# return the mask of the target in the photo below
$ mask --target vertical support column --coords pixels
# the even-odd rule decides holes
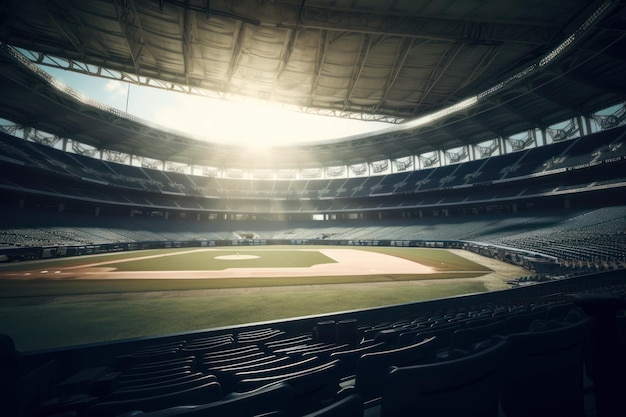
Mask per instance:
[[[585,124],[586,128],[586,135],[588,135],[592,133],[592,127],[591,118],[589,117],[584,117]]]
[[[500,136],[497,139],[499,155],[503,155],[509,152],[507,150],[506,148],[506,145],[504,137]]]
[[[576,118],[576,122],[578,126],[579,134],[580,137],[584,136],[588,134],[585,127],[586,127],[583,121],[583,117],[582,115],[578,115]]]
[[[545,127],[543,127],[540,129],[541,139],[541,144],[543,145],[547,145],[547,132]]]

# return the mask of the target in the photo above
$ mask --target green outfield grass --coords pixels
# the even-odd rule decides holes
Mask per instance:
[[[403,303],[486,291],[481,281],[449,279],[478,277],[491,270],[445,250],[406,248],[350,247],[367,251],[374,251],[400,257],[437,268],[440,274],[403,275],[341,276],[275,278],[120,280],[56,280],[46,279],[14,280],[0,279],[0,332],[12,335],[19,349],[24,351],[71,345],[204,329],[245,323]],[[33,271],[113,261],[109,266],[122,267],[128,270],[180,270],[183,265],[189,270],[227,268],[229,264],[241,268],[245,260],[215,262],[214,256],[229,254],[254,254],[260,257],[254,267],[300,266],[334,261],[316,251],[302,251],[289,247],[242,247],[219,251],[212,256],[205,252],[181,254],[189,249],[146,251],[43,261],[1,267],[0,271]],[[129,258],[166,254],[171,256],[130,261]],[[353,287],[334,287],[329,284],[375,283]]]
[[[174,253],[178,251],[182,251],[182,249],[155,249],[153,250],[142,250],[126,252],[120,252],[65,258],[55,258],[23,262],[19,262],[4,264],[0,264],[0,275],[4,272],[12,272],[29,271],[35,269],[50,269],[55,268],[80,266],[87,263],[112,261],[124,259],[135,258],[141,256],[146,256],[162,254]]]

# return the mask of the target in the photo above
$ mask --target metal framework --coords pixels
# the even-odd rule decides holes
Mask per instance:
[[[77,0],[50,0],[43,5],[37,0],[8,0],[0,5],[2,53],[14,48],[27,52],[27,61],[118,80],[216,98],[247,96],[278,101],[311,113],[391,122],[390,132],[320,145],[278,148],[269,162],[230,147],[200,143],[176,133],[156,129],[129,115],[91,103],[68,89],[56,91],[53,79],[27,73],[10,61],[21,58],[1,56],[0,85],[6,93],[0,104],[0,117],[96,148],[190,166],[213,166],[221,176],[229,168],[314,170],[330,166],[350,166],[384,160],[395,161],[412,155],[420,157],[436,152],[438,164],[456,158],[441,152],[462,148],[470,159],[477,152],[475,146],[495,138],[506,138],[520,131],[549,129],[557,122],[589,116],[599,109],[624,101],[626,90],[623,74],[626,66],[622,51],[626,47],[625,8],[622,1],[553,0],[529,9],[523,0],[512,1],[504,9],[498,0],[483,1],[480,6],[447,8],[425,0],[398,0],[387,4],[354,2],[348,7],[331,0],[221,1],[93,0],[88,6]],[[43,117],[29,104],[43,101],[54,103]],[[96,123],[99,129],[85,130],[89,123]],[[508,151],[501,144],[497,152]]]

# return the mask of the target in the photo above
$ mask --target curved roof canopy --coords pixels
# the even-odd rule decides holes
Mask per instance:
[[[277,101],[324,114],[397,122],[432,114],[471,97],[481,96],[474,106],[446,115],[434,122],[403,129],[403,123],[385,133],[322,144],[273,149],[272,156],[247,155],[238,148],[202,142],[93,109],[54,89],[34,74],[17,65],[5,49],[0,61],[0,116],[99,147],[179,162],[218,166],[278,168],[347,164],[391,158],[456,147],[549,124],[625,100],[626,94],[626,14],[623,1],[589,2],[585,0],[482,0],[431,1],[423,0],[311,0],[239,1],[70,0],[6,0],[0,4],[0,41],[6,45],[38,52],[32,60],[50,64],[52,56],[60,67],[105,77],[109,68],[128,81],[192,92],[197,89],[221,98],[230,94]]]

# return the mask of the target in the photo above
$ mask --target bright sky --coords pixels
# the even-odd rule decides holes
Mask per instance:
[[[243,102],[239,103],[196,96],[153,88],[130,85],[130,93],[128,101],[128,113],[161,125],[194,135],[201,139],[228,144],[259,147],[301,144],[348,137],[391,127],[388,123],[353,120],[324,116],[319,116],[286,110],[277,105],[266,103]],[[123,82],[84,75],[64,70],[47,67],[41,68],[66,85],[99,102],[121,110],[126,110],[129,84]]]

